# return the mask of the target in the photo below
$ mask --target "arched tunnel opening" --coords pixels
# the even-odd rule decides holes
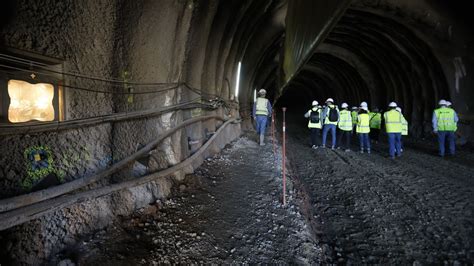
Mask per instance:
[[[474,118],[474,36],[470,11],[474,9],[473,1],[349,0],[154,0],[49,1],[7,0],[0,2],[0,265],[201,264],[472,264],[474,260],[473,204]],[[329,97],[341,111],[343,102],[355,113],[338,113],[337,122],[321,116],[318,130],[310,115],[313,101],[324,107]],[[337,127],[337,145],[320,145],[327,127]],[[360,148],[364,127],[369,129],[371,150]],[[368,103],[368,121],[361,105],[362,101]],[[402,110],[390,111],[392,101]],[[377,109],[381,120],[372,124]]]

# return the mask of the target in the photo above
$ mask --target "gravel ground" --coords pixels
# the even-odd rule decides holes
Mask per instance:
[[[300,187],[305,190],[309,207],[304,212],[310,220],[311,227],[323,246],[328,246],[330,255],[324,259],[329,262],[364,264],[368,263],[387,264],[472,264],[474,260],[473,204],[474,200],[474,163],[472,150],[468,148],[461,149],[454,158],[438,158],[433,144],[419,142],[407,143],[403,156],[393,161],[388,158],[388,146],[382,143],[374,146],[372,155],[351,152],[347,153],[340,150],[321,149],[313,150],[309,148],[309,132],[297,125],[289,125],[288,152],[292,170]]]
[[[324,250],[318,245],[300,210],[299,192],[292,190],[292,183],[287,182],[290,189],[289,202],[285,207],[281,206],[281,158],[273,157],[272,144],[261,147],[247,137],[243,137],[228,147],[219,155],[209,159],[192,175],[188,176],[173,198],[165,201],[159,201],[108,228],[84,239],[77,245],[59,254],[55,260],[64,265],[72,264],[87,265],[122,265],[139,264],[154,265],[168,263],[214,263],[218,264],[241,263],[287,263],[309,264],[321,262]]]

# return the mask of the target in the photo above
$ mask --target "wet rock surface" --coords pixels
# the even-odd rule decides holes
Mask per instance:
[[[357,264],[451,264],[455,265],[470,264],[474,261],[474,246],[473,217],[474,187],[472,149],[460,149],[456,157],[446,158],[437,158],[434,143],[407,143],[402,157],[392,160],[388,158],[388,146],[383,143],[373,145],[373,154],[360,154],[357,146],[352,147],[352,153],[341,150],[321,149],[313,150],[309,148],[309,133],[297,126],[290,126],[288,152],[291,168],[299,184],[305,191],[309,207],[307,213],[310,223],[322,246],[327,248],[329,256],[325,257],[326,262]],[[359,144],[354,139],[352,144]]]
[[[322,250],[314,239],[302,213],[293,190],[289,193],[289,203],[284,208],[281,204],[281,159],[274,157],[271,144],[260,148],[253,140],[243,137],[228,147],[219,155],[208,159],[193,175],[187,176],[184,183],[176,186],[176,196],[165,201],[158,201],[153,205],[138,212],[132,217],[125,218],[103,231],[98,232],[58,255],[55,261],[71,261],[80,265],[98,264],[103,265],[120,265],[139,264],[154,265],[166,263],[276,263],[310,263],[321,262]],[[292,188],[290,181],[287,187]]]

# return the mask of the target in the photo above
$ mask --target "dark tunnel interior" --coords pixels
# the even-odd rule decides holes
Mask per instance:
[[[341,168],[356,169],[369,187],[374,185],[358,164],[370,165],[372,161],[363,155],[306,144],[310,138],[306,113],[315,99],[323,106],[327,98],[333,98],[338,106],[345,102],[352,107],[366,101],[370,109],[387,110],[389,102],[396,102],[407,120],[409,134],[405,137],[410,151],[405,162],[422,161],[438,179],[428,178],[413,189],[414,199],[419,194],[433,196],[426,188],[452,187],[459,188],[462,204],[454,203],[462,211],[468,204],[471,186],[462,191],[464,182],[471,185],[472,147],[474,137],[474,0],[130,0],[37,0],[1,0],[0,5],[0,243],[0,266],[6,254],[19,264],[44,264],[55,252],[108,225],[118,217],[125,217],[152,204],[159,210],[166,198],[181,190],[186,178],[202,165],[210,166],[215,155],[225,150],[238,139],[252,149],[246,150],[253,156],[233,158],[254,175],[260,165],[251,159],[267,158],[268,173],[287,165],[268,165],[276,159],[274,140],[273,153],[263,139],[257,144],[252,110],[258,90],[265,89],[276,114],[277,122],[281,123],[283,106],[287,108],[286,121],[298,137],[292,138],[292,153],[305,150],[290,166],[299,165],[299,170],[306,170],[306,163],[313,163],[315,172],[320,170],[319,162],[328,166],[328,178],[319,180],[323,184],[337,171],[342,185],[347,174]],[[441,99],[450,101],[459,119],[451,140],[464,149],[458,159],[439,161],[433,154],[437,135],[432,124],[433,113]],[[405,170],[397,162],[386,169],[385,137],[372,152],[374,161],[381,168],[377,178],[391,176],[385,169]],[[241,176],[233,160],[223,158],[219,170],[236,169],[232,176]],[[462,177],[451,180],[438,175],[452,168],[451,161],[463,166],[448,174]],[[317,152],[328,156],[319,161],[312,159]],[[220,179],[209,175],[210,189]],[[283,228],[275,226],[264,231],[271,234]],[[428,208],[430,219],[441,218]],[[410,180],[412,172],[397,178]],[[225,252],[229,257],[233,248],[227,246]],[[317,178],[317,174],[306,172],[307,176]],[[328,183],[328,192],[337,187]],[[343,189],[334,194],[346,196]],[[358,141],[356,134],[352,134],[354,144]],[[376,188],[390,194],[383,186]],[[335,2],[343,4],[331,9]],[[230,262],[216,260],[219,265]],[[426,178],[423,172],[415,177]]]

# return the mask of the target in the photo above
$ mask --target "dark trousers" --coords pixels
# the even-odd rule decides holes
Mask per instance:
[[[337,142],[341,148],[350,149],[350,145],[351,133],[353,132],[349,131],[339,130],[338,138]],[[340,140],[343,140],[345,143],[345,145],[342,144],[344,143]]]
[[[311,145],[314,145],[319,146],[319,140],[320,130],[322,129],[316,128],[310,128]]]
[[[438,134],[439,154],[442,156],[446,155],[445,154],[446,140],[447,140],[449,148],[449,153],[450,155],[454,155],[455,153],[455,133],[452,131],[438,131]]]
[[[371,128],[370,131],[369,135],[371,140],[379,142],[377,141],[379,141],[380,129]]]

